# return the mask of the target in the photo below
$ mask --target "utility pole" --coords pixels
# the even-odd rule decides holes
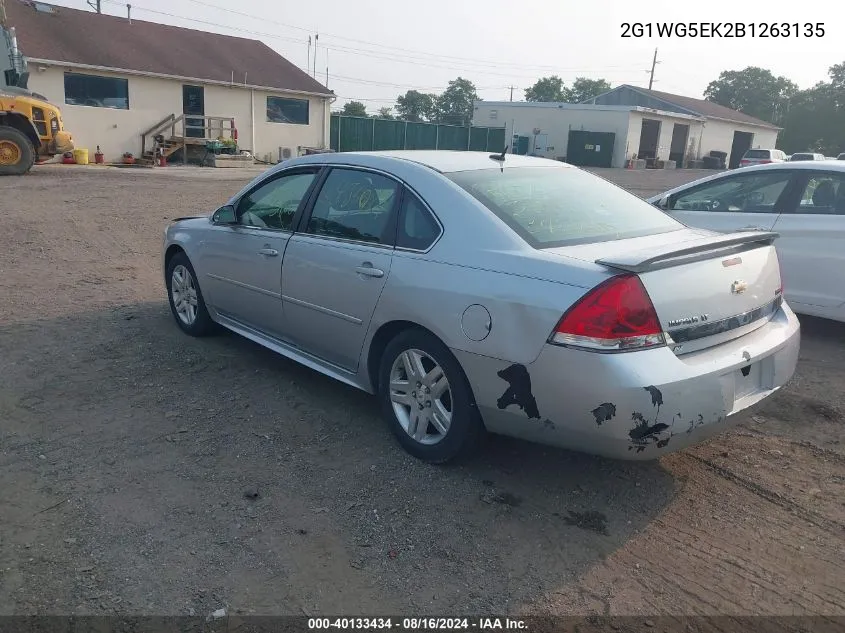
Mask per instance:
[[[510,100],[512,103],[513,99],[513,93],[514,87],[512,86],[510,86]]]
[[[88,0],[87,4],[90,6],[99,14],[101,13],[101,0]]]
[[[317,32],[314,39],[314,70],[312,76],[316,78],[317,76],[317,50],[319,34]]]
[[[648,89],[651,90],[653,85],[655,68],[657,63],[659,63],[657,60],[657,48],[655,48],[653,59],[652,68],[651,66],[649,85]]]

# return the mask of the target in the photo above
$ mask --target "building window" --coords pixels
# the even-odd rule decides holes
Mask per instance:
[[[497,119],[498,112],[496,111],[498,110],[491,110],[489,113],[489,118],[494,120]]]
[[[296,99],[268,96],[267,99],[267,122],[298,124],[309,125],[309,101],[305,99]]]
[[[129,110],[128,87],[128,79],[69,73],[65,73],[64,77],[65,97],[65,104]]]

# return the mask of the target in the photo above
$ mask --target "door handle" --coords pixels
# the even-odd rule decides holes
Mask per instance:
[[[263,248],[258,251],[261,255],[265,256],[272,257],[278,256],[279,252],[277,250],[270,248]]]
[[[370,262],[365,262],[360,266],[355,268],[356,273],[364,276],[373,277],[379,278],[384,276],[384,270],[374,268]]]

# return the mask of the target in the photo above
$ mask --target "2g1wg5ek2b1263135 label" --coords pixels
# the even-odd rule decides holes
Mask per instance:
[[[740,38],[820,38],[825,36],[825,22],[819,22],[645,22],[622,22],[621,27],[621,38]]]

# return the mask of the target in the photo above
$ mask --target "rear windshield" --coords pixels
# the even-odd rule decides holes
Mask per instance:
[[[795,161],[796,160],[812,160],[816,157],[811,153],[796,153],[791,156],[791,160]]]
[[[560,167],[532,167],[510,168],[473,170],[449,173],[445,175],[468,192],[494,213],[531,246],[537,249],[630,238],[678,230],[683,226],[652,205],[603,179],[580,169]]]
[[[747,151],[744,157],[750,159],[766,159],[770,158],[770,150],[760,149],[753,149]]]

